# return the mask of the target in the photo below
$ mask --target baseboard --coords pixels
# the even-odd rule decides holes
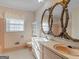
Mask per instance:
[[[27,46],[23,45],[20,46],[11,48],[4,48],[3,52],[2,53],[10,52],[15,51],[21,49],[27,48]]]

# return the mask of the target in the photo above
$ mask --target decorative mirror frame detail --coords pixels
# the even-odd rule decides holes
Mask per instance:
[[[70,1],[71,0],[64,0],[62,1],[57,3],[53,6],[45,10],[42,16],[41,21],[41,29],[44,34],[48,34],[49,36],[49,34],[54,36],[55,37],[63,37],[63,38],[71,40],[75,42],[79,42],[79,39],[75,39],[70,36],[67,32],[68,22],[69,22],[69,18],[68,5]],[[62,11],[60,20],[61,24],[62,31],[59,35],[55,35],[52,30],[53,25],[54,21],[53,23],[54,18],[53,20],[53,14],[54,16],[53,12],[56,6],[59,6],[57,5],[61,5],[63,10]],[[46,33],[43,28],[43,22],[45,14],[48,10],[49,13],[48,20],[49,31]],[[63,15],[66,15],[65,24],[64,23],[64,18],[65,16]]]

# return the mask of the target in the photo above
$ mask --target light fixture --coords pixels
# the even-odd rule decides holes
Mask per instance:
[[[43,0],[38,0],[38,2],[43,2]]]

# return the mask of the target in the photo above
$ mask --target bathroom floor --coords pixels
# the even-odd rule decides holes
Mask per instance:
[[[14,51],[2,54],[0,54],[0,56],[9,56],[9,59],[35,59],[31,50],[27,49],[23,49],[15,51]]]

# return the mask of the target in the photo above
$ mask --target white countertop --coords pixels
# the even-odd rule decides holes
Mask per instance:
[[[54,48],[53,46],[56,44],[64,44],[56,41],[49,41],[47,42],[40,42],[40,44],[49,49],[52,51],[54,51],[56,53],[69,59],[79,59],[79,56],[74,56],[64,53],[62,53]]]

